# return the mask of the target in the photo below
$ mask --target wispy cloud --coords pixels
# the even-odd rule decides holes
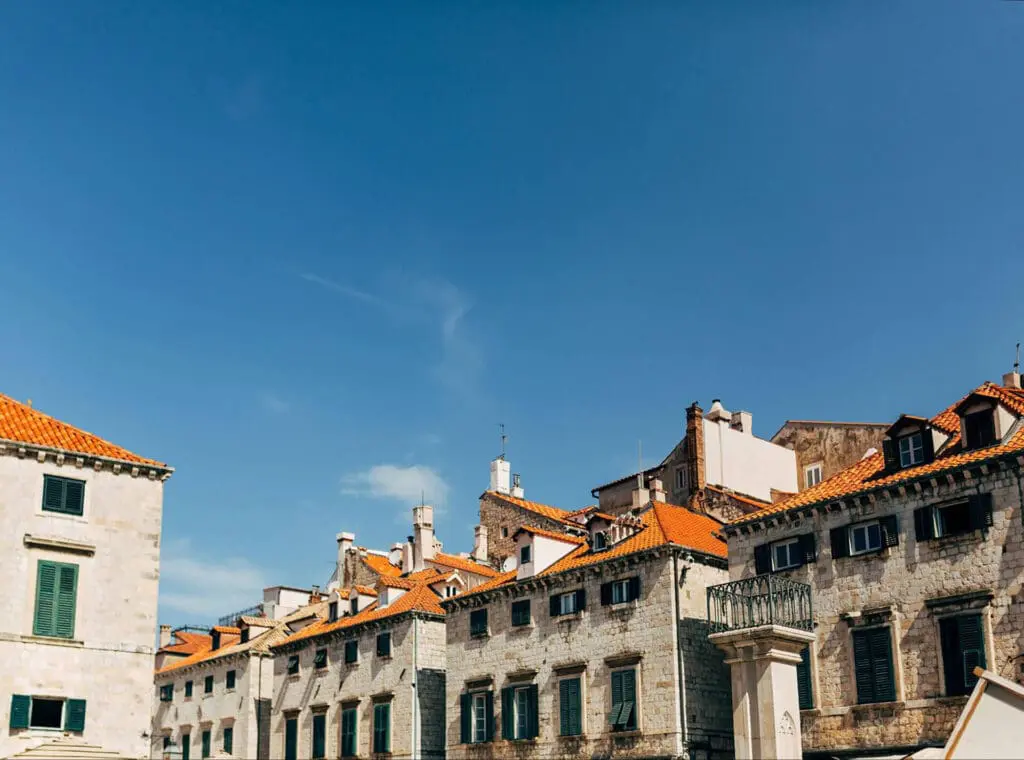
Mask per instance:
[[[284,414],[291,410],[291,404],[275,394],[270,392],[264,392],[259,399],[260,404],[265,411],[274,414]]]
[[[394,304],[382,298],[349,285],[342,283],[308,272],[299,275],[300,278],[308,282],[313,283],[346,297],[375,307],[385,311],[397,314],[398,310]]]
[[[228,558],[212,560],[194,555],[188,539],[170,542],[163,547],[160,570],[161,580],[160,602],[164,607],[189,618],[189,622],[205,622],[249,606],[259,601],[262,590],[266,585],[263,570],[242,558]]]
[[[447,482],[433,469],[424,465],[415,465],[403,466],[391,464],[384,464],[374,466],[363,472],[349,474],[342,478],[342,494],[403,502],[404,506],[420,503],[421,498],[441,509],[446,504],[449,488]]]

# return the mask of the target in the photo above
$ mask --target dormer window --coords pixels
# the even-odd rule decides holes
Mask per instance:
[[[520,549],[520,564],[523,565],[527,564],[531,562],[531,544],[524,544]]]
[[[593,547],[593,551],[600,551],[606,549],[608,545],[608,539],[606,531],[596,531],[594,534]]]
[[[900,463],[901,468],[906,468],[914,465],[923,463],[924,459],[924,451],[922,434],[920,432],[902,437],[898,440]]]
[[[995,425],[995,418],[992,408],[964,415],[965,445],[967,449],[976,449],[994,445],[997,441]]]

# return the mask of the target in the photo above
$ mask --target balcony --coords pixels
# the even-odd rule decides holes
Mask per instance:
[[[707,592],[708,618],[712,634],[771,625],[789,627],[809,631],[813,631],[813,610],[809,585],[771,574],[766,574],[709,587]]]

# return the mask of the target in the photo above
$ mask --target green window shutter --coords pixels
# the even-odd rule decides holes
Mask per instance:
[[[871,643],[874,672],[876,701],[881,702],[895,701],[896,695],[890,631],[888,627],[871,630]]]
[[[613,727],[617,725],[622,711],[623,703],[623,687],[622,682],[623,671],[614,671],[611,675],[611,693],[612,709],[610,715],[610,722]]]
[[[326,715],[323,713],[317,713],[313,715],[312,728],[312,756],[313,760],[321,760],[325,757],[326,731]]]
[[[514,699],[513,688],[509,687],[501,689],[501,714],[502,738],[507,739],[514,739],[513,700]]]
[[[635,670],[622,671],[622,692],[623,706],[619,721],[619,725],[625,730],[635,730],[637,726],[636,691],[635,686]]]
[[[86,700],[82,699],[67,699],[65,707],[65,724],[64,728],[66,731],[79,732],[84,731],[86,715]]]
[[[813,709],[813,696],[810,663],[810,646],[803,648],[801,654],[801,661],[797,666],[797,682],[799,709],[806,710]]]
[[[193,693],[193,681],[186,681],[184,689],[184,696],[187,698],[191,698]]]
[[[527,734],[526,738],[534,738],[538,736],[539,732],[538,707],[538,687],[535,683],[528,686],[527,713]]]
[[[42,510],[82,516],[84,505],[84,481],[44,475],[43,497]]]
[[[390,752],[390,703],[382,703],[374,705],[374,753],[385,753]]]
[[[76,480],[64,480],[64,511],[69,514],[82,515],[84,510],[84,490],[85,482]]]
[[[228,726],[223,729],[223,751],[228,754],[233,754],[233,727]]]
[[[640,576],[635,576],[630,578],[629,579],[629,601],[634,601],[640,598]]]
[[[871,652],[871,643],[867,631],[853,631],[853,644],[855,679],[858,705],[875,702],[875,687],[873,667]]]
[[[317,669],[323,669],[327,667],[328,661],[328,653],[326,648],[320,648],[315,651],[314,660],[314,667]]]
[[[342,742],[341,753],[342,757],[352,757],[356,755],[356,708],[345,708],[342,713]]]
[[[353,639],[345,642],[344,649],[344,660],[346,664],[350,664],[356,662],[358,658],[358,640]]]
[[[573,678],[560,680],[559,694],[560,736],[576,736],[582,734],[580,679]]]
[[[26,695],[12,694],[9,727],[12,729],[28,729],[29,723],[31,704],[31,697]]]
[[[210,675],[205,677],[204,684],[204,693],[212,693],[214,686],[214,676]]]
[[[287,718],[285,726],[285,760],[297,760],[297,747],[298,727],[296,718]]]
[[[485,695],[485,718],[486,732],[485,741],[493,741],[495,725],[494,716],[493,691],[488,691]]]
[[[37,578],[35,612],[33,630],[33,634],[41,636],[55,636],[55,615],[57,591],[57,563],[39,560],[37,564]]]
[[[460,694],[460,740],[462,744],[470,743],[472,739],[472,715],[471,704],[472,696],[467,693]]]
[[[943,659],[943,667],[946,696],[952,696],[966,693],[961,665],[962,655],[958,622],[958,618],[952,617],[939,620],[940,632],[940,641]]]
[[[201,755],[204,760],[210,757],[211,751],[211,733],[208,729],[202,732],[201,743]]]
[[[76,604],[78,565],[60,564],[57,568],[57,598],[56,603],[55,636],[73,639],[75,626]]]
[[[182,760],[190,760],[191,750],[191,739],[190,734],[183,734],[181,738],[181,754]]]
[[[935,537],[934,510],[933,506],[926,506],[914,510],[915,539],[919,542],[929,540]]]
[[[236,685],[236,670],[231,670],[226,672],[226,689],[234,689]]]
[[[958,618],[960,647],[962,654],[959,664],[963,677],[964,693],[969,693],[974,687],[978,680],[973,671],[975,667],[986,668],[986,662],[983,638],[982,620],[980,615],[966,615]]]
[[[47,511],[54,511],[59,512],[63,511],[64,497],[63,483],[61,479],[53,476],[44,475],[43,498],[42,508]]]

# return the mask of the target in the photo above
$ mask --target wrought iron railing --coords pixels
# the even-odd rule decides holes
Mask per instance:
[[[708,619],[712,633],[770,625],[786,626],[810,631],[813,627],[813,612],[810,586],[777,575],[766,574],[709,587],[707,591]]]
[[[246,616],[260,617],[264,615],[262,604],[258,604],[253,606],[219,618],[218,623],[219,626],[231,626],[235,625],[239,617]]]

